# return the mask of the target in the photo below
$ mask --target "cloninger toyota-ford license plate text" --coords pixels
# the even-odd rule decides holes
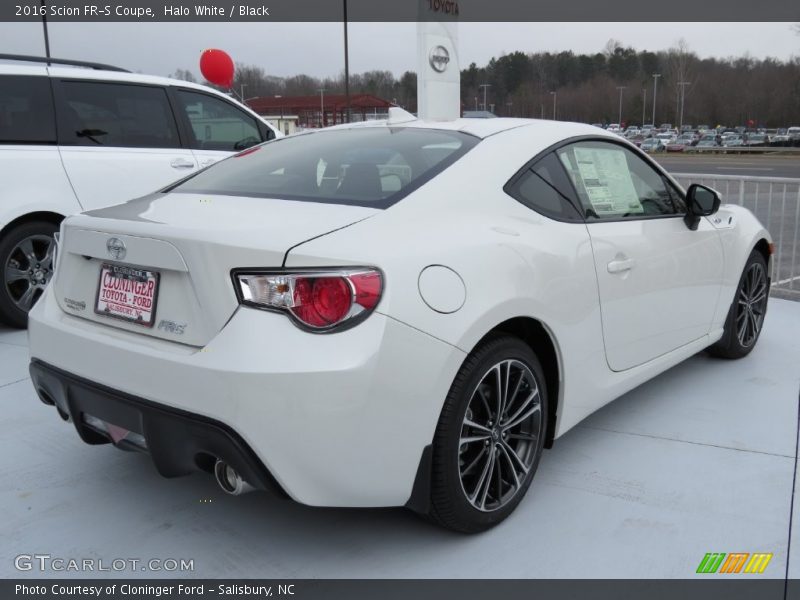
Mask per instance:
[[[101,268],[99,286],[95,309],[95,313],[121,319],[152,328],[154,318],[159,280],[159,273],[127,266],[103,264]]]

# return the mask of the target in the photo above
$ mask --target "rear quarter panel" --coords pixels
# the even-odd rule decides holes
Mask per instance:
[[[386,274],[385,290],[377,311],[446,342],[464,352],[470,352],[486,334],[502,322],[515,317],[531,317],[541,322],[555,343],[566,383],[561,385],[561,396],[573,385],[575,414],[567,420],[575,422],[601,405],[603,397],[580,392],[582,382],[570,372],[591,379],[607,372],[603,347],[596,279],[588,233],[583,223],[563,223],[547,219],[508,196],[501,188],[514,173],[537,153],[535,143],[525,146],[496,143],[489,137],[449,169],[394,206],[369,219],[298,246],[287,255],[286,266],[376,265]],[[461,309],[448,315],[437,312],[424,303],[417,286],[421,271],[429,265],[445,265],[458,273],[466,286],[466,299]],[[458,367],[446,375],[452,382]]]

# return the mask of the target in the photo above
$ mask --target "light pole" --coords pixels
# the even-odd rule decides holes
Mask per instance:
[[[41,3],[42,11],[41,13],[42,17],[43,30],[45,49],[46,57],[48,60],[47,65],[50,66],[50,57],[51,59],[50,51],[49,38],[46,14],[47,16],[47,10],[46,0],[41,0],[40,5]]]
[[[654,82],[653,105],[652,123],[654,128],[656,127],[655,113],[656,109],[657,84],[658,78],[662,75],[657,73],[653,73]]]
[[[245,100],[244,98],[244,94],[243,91],[246,86],[247,88],[247,84],[240,84],[240,98],[243,104]]]
[[[488,108],[487,101],[487,91],[488,87],[491,87],[491,84],[480,84],[479,87],[483,89],[483,109],[485,112]]]
[[[622,126],[622,104],[623,92],[626,88],[626,86],[617,86],[616,90],[619,90],[619,115],[618,124],[621,130]]]
[[[320,127],[325,127],[325,121],[324,98],[324,92],[327,91],[325,88],[318,89],[321,97],[321,102]]]
[[[349,59],[348,36],[348,23],[347,0],[343,0],[344,41],[345,78],[346,112],[348,124],[351,120],[351,107],[349,72]],[[335,112],[334,114],[334,123],[335,121]]]
[[[557,91],[550,91],[550,93],[553,97],[553,120],[556,120],[557,111]]]
[[[643,95],[642,114],[642,127],[644,126],[645,122],[645,118],[646,98],[646,88],[642,88]]]
[[[680,86],[681,92],[680,115],[679,125],[680,125],[681,130],[683,126],[684,112],[685,88],[686,85],[691,85],[691,82],[682,81],[677,84]]]

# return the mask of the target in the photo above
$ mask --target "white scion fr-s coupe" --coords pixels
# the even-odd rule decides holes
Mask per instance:
[[[544,447],[607,402],[703,349],[731,359],[748,354],[759,338],[767,305],[772,244],[768,233],[747,209],[721,204],[716,191],[694,184],[686,191],[642,152],[618,136],[583,124],[505,119],[421,122],[393,113],[388,121],[347,126],[275,140],[250,149],[149,196],[69,218],[62,225],[55,278],[30,315],[31,376],[37,392],[90,444],[106,443],[149,453],[160,474],[175,477],[198,469],[212,472],[227,493],[269,488],[307,505],[363,507],[405,505],[455,530],[478,532],[511,514],[532,481]]]

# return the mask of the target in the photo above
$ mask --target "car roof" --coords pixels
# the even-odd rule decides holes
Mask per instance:
[[[124,71],[115,71],[89,68],[78,66],[66,66],[37,64],[31,65],[21,64],[14,62],[0,62],[0,74],[11,75],[41,75],[48,74],[53,77],[128,82],[158,85],[178,85],[183,87],[206,91],[220,92],[205,85],[172,78]]]
[[[48,69],[50,75],[54,77],[127,82],[132,82],[155,85],[178,85],[182,87],[191,88],[207,91],[213,89],[207,86],[182,80],[159,76],[136,73],[88,69],[76,67],[56,66],[50,66]]]
[[[544,138],[559,135],[565,138],[583,135],[594,135],[619,139],[616,135],[608,133],[601,128],[583,123],[534,119],[512,118],[501,118],[490,119],[475,119],[463,118],[447,121],[437,121],[416,119],[394,122],[390,119],[367,121],[333,126],[325,129],[330,130],[377,127],[393,127],[458,131],[483,139],[510,130],[524,127],[534,128],[542,133]]]
[[[266,122],[265,118],[259,115],[248,106],[236,99],[208,86],[177,79],[166,77],[121,71],[113,71],[75,66],[60,66],[56,65],[46,66],[42,64],[28,65],[0,62],[0,74],[7,75],[29,75],[48,76],[63,79],[73,79],[115,82],[136,83],[165,86],[177,86],[188,89],[193,89],[225,98],[266,124],[275,131],[273,126]],[[278,137],[283,136],[278,131]]]

